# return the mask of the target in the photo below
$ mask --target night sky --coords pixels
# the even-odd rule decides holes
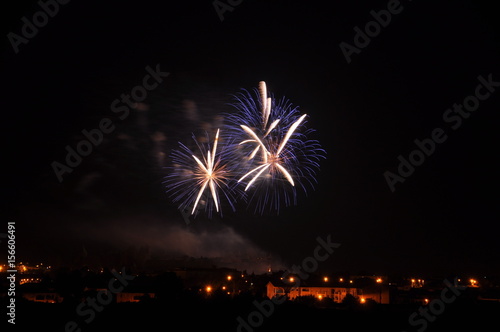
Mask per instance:
[[[477,275],[500,273],[498,189],[498,159],[500,87],[499,83],[460,124],[443,118],[446,111],[476,93],[480,77],[500,82],[500,28],[495,10],[485,1],[402,1],[391,21],[347,62],[339,43],[354,45],[355,27],[363,28],[375,18],[369,13],[387,9],[388,1],[301,2],[245,0],[219,17],[211,1],[186,2],[120,1],[72,1],[59,7],[59,12],[15,53],[7,33],[21,34],[24,16],[31,20],[40,7],[34,0],[4,11],[2,62],[3,96],[3,174],[5,220],[17,222],[18,259],[65,265],[84,255],[86,262],[100,262],[120,251],[148,246],[150,254],[201,257],[249,257],[268,255],[288,267],[313,254],[317,237],[329,236],[342,245],[319,269],[326,270],[379,273],[430,274],[467,273]],[[171,149],[191,140],[191,132],[214,131],[222,114],[233,110],[228,104],[241,88],[254,89],[262,79],[277,97],[285,96],[309,116],[308,123],[328,155],[322,162],[315,191],[299,196],[298,205],[282,209],[279,214],[255,215],[242,204],[235,214],[226,208],[223,218],[199,216],[188,225],[167,195],[162,183]],[[65,161],[67,145],[74,147],[83,137],[81,131],[96,129],[103,118],[110,118],[116,128],[59,183],[50,163]],[[414,141],[431,138],[434,128],[441,128],[447,137],[403,183],[396,183],[393,193],[383,175],[387,171],[397,174],[400,154],[406,159],[417,147]],[[111,103],[142,83],[147,67],[157,67],[169,74],[128,117],[112,112]]]

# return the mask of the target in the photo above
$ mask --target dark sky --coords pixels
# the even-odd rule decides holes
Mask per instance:
[[[363,28],[374,19],[370,12],[386,9],[388,1],[301,2],[245,0],[220,19],[211,1],[188,2],[120,1],[72,1],[59,7],[59,12],[15,53],[7,35],[11,32],[21,35],[23,15],[30,20],[41,7],[33,0],[4,12],[2,67],[4,165],[3,185],[6,205],[6,219],[17,222],[19,260],[46,260],[63,263],[86,252],[88,259],[98,259],[103,252],[149,245],[151,251],[160,250],[177,254],[219,256],[233,251],[242,256],[266,252],[285,264],[300,264],[303,258],[313,255],[317,237],[330,237],[343,245],[319,269],[339,271],[385,273],[446,273],[499,274],[500,260],[498,194],[498,137],[500,86],[456,129],[442,118],[447,110],[475,93],[479,76],[500,82],[500,30],[495,11],[486,1],[401,1],[400,12],[347,63],[339,43],[354,44],[355,27]],[[192,132],[215,128],[219,114],[230,111],[231,95],[243,88],[251,90],[263,79],[274,94],[287,97],[310,117],[307,124],[317,130],[315,135],[327,152],[327,158],[321,165],[316,191],[300,196],[298,206],[282,209],[279,215],[255,215],[243,208],[212,220],[199,216],[188,227],[162,187],[161,151],[167,156],[178,141],[189,142]],[[74,147],[83,138],[81,130],[97,128],[102,118],[110,118],[117,127],[60,183],[51,166],[52,161],[64,162],[66,145]],[[442,128],[448,138],[402,183],[397,183],[392,193],[384,177],[384,171],[398,173],[399,155],[406,157],[417,148],[413,140],[430,138],[434,128]],[[133,111],[123,120],[111,111],[111,102],[141,83],[148,65],[171,74],[143,100],[150,110]]]

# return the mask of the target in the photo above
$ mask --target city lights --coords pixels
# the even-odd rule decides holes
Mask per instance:
[[[424,279],[417,279],[413,278],[409,281],[411,281],[411,287],[414,288],[420,288],[424,286]]]

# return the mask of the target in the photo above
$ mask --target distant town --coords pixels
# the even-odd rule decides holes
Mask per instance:
[[[7,322],[29,329],[44,326],[54,331],[78,332],[115,329],[124,330],[145,330],[167,322],[171,328],[180,324],[188,331],[203,329],[209,321],[222,331],[253,332],[301,328],[315,330],[333,325],[337,330],[350,330],[423,331],[431,326],[438,331],[459,329],[468,326],[473,329],[488,325],[500,310],[500,276],[446,276],[436,277],[421,275],[395,276],[387,275],[336,273],[320,274],[273,270],[271,266],[263,273],[256,274],[245,270],[207,265],[210,260],[187,258],[187,259],[151,261],[140,269],[127,267],[65,266],[55,266],[45,262],[20,262],[14,267],[0,264],[0,300],[7,309]]]
[[[307,279],[288,271],[273,271],[270,267],[266,273],[256,274],[225,267],[188,267],[162,268],[158,266],[155,270],[139,272],[125,267],[118,269],[81,267],[77,268],[58,267],[42,263],[20,262],[17,266],[17,298],[32,302],[59,303],[66,301],[82,301],[91,294],[110,291],[110,280],[117,279],[117,275],[127,274],[130,279],[112,300],[117,303],[126,302],[140,302],[187,292],[206,298],[212,296],[222,296],[233,298],[242,295],[249,295],[268,298],[283,297],[291,301],[310,300],[321,306],[345,303],[349,301],[361,304],[419,304],[424,305],[441,296],[443,289],[454,287],[463,290],[467,297],[476,301],[487,301],[500,302],[500,276],[451,276],[434,277],[414,275],[402,276],[331,274],[327,275],[308,275]],[[8,294],[7,265],[0,265],[1,282],[0,297],[4,297]]]

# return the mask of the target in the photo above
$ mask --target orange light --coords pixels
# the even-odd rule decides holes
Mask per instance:
[[[343,282],[343,278],[340,278],[339,281],[342,282]]]
[[[425,305],[426,304],[430,303],[429,302],[429,301],[426,297],[424,300]]]
[[[3,266],[0,266],[0,273],[3,269]]]
[[[319,300],[322,300],[323,296],[324,295],[319,294],[318,297]]]
[[[328,280],[328,277],[325,277],[323,278],[324,282],[328,282],[329,278]]]
[[[227,279],[229,282],[232,278],[232,276],[230,275],[229,276],[228,274]]]
[[[226,288],[226,286],[222,286],[222,290],[225,290]]]
[[[382,279],[381,278],[377,278],[376,281],[378,283],[382,283]]]
[[[360,301],[361,303],[365,303],[366,301],[366,299],[365,298],[361,298]]]
[[[294,280],[294,277],[290,277],[289,280],[290,282],[294,282],[295,278]]]
[[[212,291],[212,290],[211,286],[207,286],[206,288],[206,292],[208,292],[208,293]]]
[[[354,280],[349,280],[349,284],[350,282],[352,285],[353,281]]]

